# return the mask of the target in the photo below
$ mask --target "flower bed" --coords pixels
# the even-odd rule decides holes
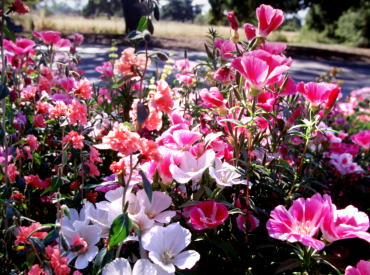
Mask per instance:
[[[149,14],[141,19],[138,29],[128,36],[132,44],[117,57],[114,46],[108,60],[95,69],[102,75],[100,85],[90,84],[78,67],[80,60],[75,50],[83,41],[83,36],[76,33],[73,42],[61,38],[59,32],[33,32],[33,40],[13,37],[11,12],[26,13],[29,8],[17,0],[3,16],[6,23],[1,30],[9,39],[2,38],[2,84],[0,90],[2,117],[0,134],[1,190],[1,250],[0,269],[6,274],[204,274],[227,272],[231,274],[366,274],[370,271],[369,235],[369,159],[370,138],[369,121],[370,87],[353,91],[346,102],[336,103],[341,91],[337,68],[320,77],[317,82],[297,83],[287,74],[293,60],[281,53],[287,45],[268,43],[268,35],[283,22],[283,12],[263,4],[257,9],[258,29],[248,23],[244,25],[246,42],[241,41],[233,11],[226,14],[231,26],[231,40],[221,40],[211,28],[206,46],[208,57],[200,64],[194,64],[187,59],[173,60],[161,52],[148,51],[147,46],[154,31],[151,13],[158,20],[159,15],[157,1],[147,0]],[[151,77],[146,74],[148,63],[159,60],[167,62],[162,71]],[[145,51],[137,52],[139,41],[145,42]]]

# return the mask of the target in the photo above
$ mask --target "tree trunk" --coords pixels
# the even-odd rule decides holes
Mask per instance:
[[[138,26],[138,24],[142,15],[141,6],[139,2],[139,0],[121,0],[122,2],[123,11],[125,19],[126,27],[126,35],[128,35],[132,30],[136,30]]]

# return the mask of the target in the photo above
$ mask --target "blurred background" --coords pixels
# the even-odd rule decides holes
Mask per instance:
[[[204,37],[210,26],[217,30],[221,37],[229,38],[229,24],[225,15],[227,11],[234,11],[240,26],[247,22],[257,25],[255,10],[262,3],[271,5],[284,11],[285,15],[285,23],[269,37],[269,41],[276,41],[308,45],[333,44],[358,47],[370,47],[370,1],[360,0],[343,1],[331,0],[266,0],[262,1],[256,0],[157,0],[161,8],[160,10],[161,18],[159,22],[154,22],[155,36],[174,37]],[[68,35],[68,32],[77,32],[85,34],[124,34],[136,28],[141,15],[145,13],[146,5],[137,0],[28,0],[24,1],[32,10],[29,14],[16,17],[16,23],[22,25],[24,30],[58,30]],[[5,0],[9,5],[13,0]],[[241,29],[238,33],[244,33]]]

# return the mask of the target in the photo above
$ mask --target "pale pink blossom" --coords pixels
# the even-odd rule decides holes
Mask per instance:
[[[317,250],[321,250],[325,247],[325,243],[314,238],[315,235],[319,229],[324,217],[326,213],[325,211],[326,207],[320,194],[315,194],[314,196],[305,200],[304,198],[300,198],[294,201],[292,206],[288,210],[282,205],[277,206],[270,214],[271,216],[266,225],[269,235],[273,238],[287,241],[293,243],[298,242],[302,242],[303,245],[310,246]]]
[[[333,153],[330,155],[330,159],[329,163],[333,165],[340,173],[342,175],[357,173],[362,172],[364,171],[361,166],[360,167],[357,163],[353,162],[353,156],[349,153],[344,153],[340,155],[336,154],[337,153]]]
[[[81,45],[84,39],[84,36],[82,34],[76,33],[74,35],[74,46],[76,47]]]

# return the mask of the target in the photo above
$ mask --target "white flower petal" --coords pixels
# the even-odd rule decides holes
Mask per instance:
[[[174,265],[170,262],[165,264],[162,260],[162,257],[157,253],[153,251],[150,251],[149,253],[149,257],[154,263],[158,265],[162,268],[167,272],[170,273],[174,273],[175,271],[176,270]]]
[[[152,264],[149,260],[143,259],[141,259],[136,262],[132,272],[132,275],[156,275],[157,273],[157,269],[156,269],[154,264]]]
[[[168,250],[172,252],[170,253],[175,254],[175,255],[179,253],[190,244],[191,240],[191,234],[189,230],[184,228],[178,223],[173,223],[166,227],[165,230],[164,234],[165,236],[164,240],[165,244],[165,251]]]
[[[104,267],[102,271],[102,275],[131,275],[131,268],[130,264],[127,259],[123,258],[120,258],[116,259]]]
[[[185,251],[181,253],[174,257],[174,264],[180,269],[189,269],[193,267],[200,258],[200,254],[198,252],[191,250],[187,251]]]

